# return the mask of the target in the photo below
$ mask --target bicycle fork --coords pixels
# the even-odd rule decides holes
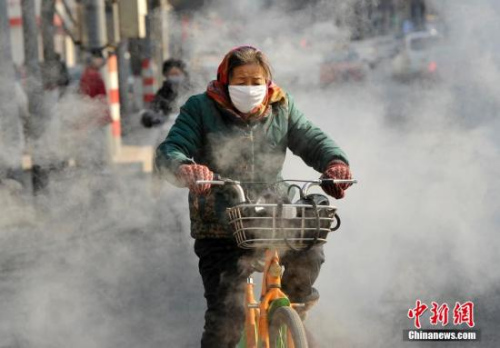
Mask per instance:
[[[279,263],[279,256],[277,250],[266,250],[266,263],[264,269],[264,274],[260,302],[259,304],[255,299],[254,294],[254,285],[253,278],[249,277],[247,281],[246,292],[246,321],[245,325],[246,329],[246,348],[270,348],[269,335],[269,319],[268,315],[275,309],[281,306],[290,306],[291,304],[287,296],[281,290],[281,282],[282,268]]]
[[[259,320],[260,314],[259,304],[256,302],[254,294],[254,283],[252,277],[247,277],[246,294],[246,301],[247,307],[245,310],[246,315],[245,320],[245,327],[246,343],[245,348],[257,348],[258,338],[258,329],[257,324]]]

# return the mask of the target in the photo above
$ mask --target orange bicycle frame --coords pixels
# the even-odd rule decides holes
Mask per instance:
[[[247,348],[270,348],[269,335],[269,330],[268,313],[272,302],[278,299],[289,299],[281,289],[281,278],[282,268],[279,262],[278,250],[266,250],[265,255],[265,265],[263,273],[263,278],[260,302],[258,304],[254,297],[254,285],[251,279],[247,282],[246,293],[246,318],[245,322],[246,344]],[[260,341],[261,345],[257,346]]]

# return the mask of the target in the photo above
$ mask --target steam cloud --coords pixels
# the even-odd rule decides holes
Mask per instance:
[[[198,73],[201,93],[206,79],[215,77],[216,66],[226,51],[242,43],[254,44],[268,54],[275,67],[275,81],[294,95],[298,108],[331,135],[348,154],[359,185],[349,189],[346,199],[336,202],[343,222],[341,230],[330,237],[326,249],[327,259],[318,282],[322,304],[313,310],[307,323],[325,347],[402,347],[402,330],[412,326],[405,313],[417,300],[443,302],[475,300],[477,327],[482,330],[481,346],[494,346],[500,339],[496,330],[499,322],[499,240],[498,236],[500,203],[498,119],[500,70],[499,63],[500,43],[495,38],[500,21],[500,7],[494,0],[437,2],[434,3],[447,24],[450,52],[454,52],[453,72],[436,85],[402,84],[390,80],[387,63],[378,67],[364,84],[349,84],[321,90],[317,87],[320,57],[333,46],[347,43],[351,33],[331,24],[331,16],[352,16],[351,2],[321,1],[303,11],[283,15],[283,4],[264,10],[256,5],[251,10],[220,1],[196,15],[202,35],[192,37],[185,54],[194,60],[198,55],[207,59],[190,67]],[[153,195],[150,178],[122,166],[105,175],[74,170],[58,174],[50,197],[34,206],[30,198],[16,193],[16,188],[1,186],[0,197],[4,210],[0,216],[0,304],[0,340],[2,346],[31,347],[197,347],[203,324],[204,300],[189,233],[185,192],[167,185]],[[285,166],[285,177],[315,178],[319,175],[292,156]],[[63,119],[75,113],[85,116],[93,107],[70,108],[72,102],[58,106]],[[213,68],[213,76],[202,78],[202,64]],[[310,49],[301,49],[299,43],[305,37],[312,45]],[[64,139],[68,147],[80,147],[78,140]],[[239,27],[230,26],[226,18],[234,18]]]

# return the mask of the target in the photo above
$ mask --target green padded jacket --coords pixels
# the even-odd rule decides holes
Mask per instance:
[[[179,185],[175,177],[175,173],[180,165],[194,163],[206,165],[213,172],[225,177],[244,182],[260,182],[273,183],[281,179],[281,173],[285,158],[287,148],[303,159],[305,163],[319,172],[323,172],[332,160],[341,160],[348,163],[347,157],[334,141],[319,128],[313,125],[295,106],[292,97],[288,94],[286,103],[272,104],[272,112],[261,120],[251,124],[245,122],[219,107],[205,92],[191,97],[180,109],[180,113],[165,140],[157,148],[155,158],[155,169],[157,173],[175,185]],[[209,194],[203,196],[189,195],[189,201],[192,237],[197,239],[204,238],[228,238],[232,236],[226,217],[226,208],[234,204],[234,193],[227,187],[213,186]],[[250,195],[255,195],[266,187],[256,185],[244,186]]]

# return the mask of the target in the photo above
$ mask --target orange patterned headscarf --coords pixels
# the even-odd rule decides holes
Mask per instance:
[[[268,87],[267,94],[262,104],[253,109],[248,113],[244,114],[237,110],[232,103],[228,94],[229,76],[229,59],[235,51],[245,48],[251,48],[257,50],[255,47],[249,46],[241,46],[231,50],[225,56],[218,68],[217,75],[217,80],[214,80],[209,83],[207,89],[207,95],[211,98],[222,108],[233,114],[237,117],[247,121],[258,120],[268,115],[271,109],[271,104],[276,103],[286,103],[286,96],[283,90],[272,81],[268,81],[267,85]]]

